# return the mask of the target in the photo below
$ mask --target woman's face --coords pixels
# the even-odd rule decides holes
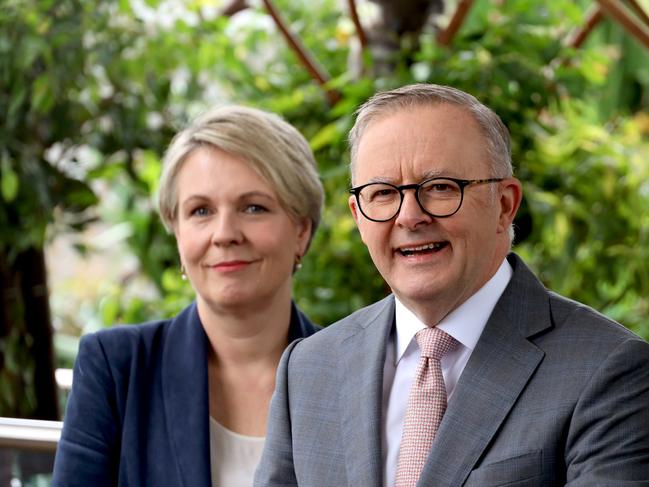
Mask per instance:
[[[310,221],[295,222],[280,204],[274,189],[242,159],[216,148],[204,147],[195,150],[187,157],[177,176],[178,212],[175,225],[175,234],[182,264],[189,279],[198,295],[196,299],[214,310],[254,306],[267,303],[273,299],[289,299],[291,294],[291,277],[296,255],[304,255],[310,234]]]

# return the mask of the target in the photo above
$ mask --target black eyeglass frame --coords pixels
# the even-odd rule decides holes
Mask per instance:
[[[461,179],[449,177],[435,177],[423,181],[420,183],[416,183],[397,186],[390,183],[376,181],[350,188],[349,193],[354,195],[359,209],[365,218],[371,221],[378,222],[386,222],[392,220],[399,214],[405,197],[404,190],[412,189],[415,190],[415,198],[421,210],[426,214],[435,218],[447,218],[457,213],[462,206],[464,195],[464,189],[468,186],[476,184],[482,184],[500,182],[508,178],[470,179]],[[422,186],[436,180],[445,181],[454,181],[460,188],[460,200],[457,208],[452,213],[443,215],[435,215],[424,208],[419,198],[419,190]],[[386,185],[396,189],[400,195],[400,203],[394,215],[386,219],[375,219],[370,217],[363,211],[363,207],[359,198],[360,193],[365,187],[377,184]]]

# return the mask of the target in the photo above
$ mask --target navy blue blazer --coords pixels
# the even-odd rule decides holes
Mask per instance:
[[[56,454],[53,479],[53,486],[176,486],[207,487],[211,486],[209,430],[209,410],[207,364],[208,341],[194,303],[174,318],[133,326],[119,326],[82,337],[74,370],[73,386],[68,400],[62,433]],[[288,341],[314,334],[318,329],[293,303]]]

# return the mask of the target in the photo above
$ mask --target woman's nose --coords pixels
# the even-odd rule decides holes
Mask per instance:
[[[221,211],[215,215],[212,227],[211,242],[213,245],[224,246],[240,243],[243,239],[243,235],[241,225],[239,219],[234,212],[228,211]]]

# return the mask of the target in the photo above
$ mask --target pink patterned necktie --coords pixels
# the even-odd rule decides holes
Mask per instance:
[[[411,388],[408,400],[398,459],[395,487],[410,487],[415,486],[419,478],[447,405],[447,396],[440,361],[443,356],[454,348],[458,342],[452,337],[443,331],[433,326],[419,331],[415,336],[421,352],[421,356]]]

